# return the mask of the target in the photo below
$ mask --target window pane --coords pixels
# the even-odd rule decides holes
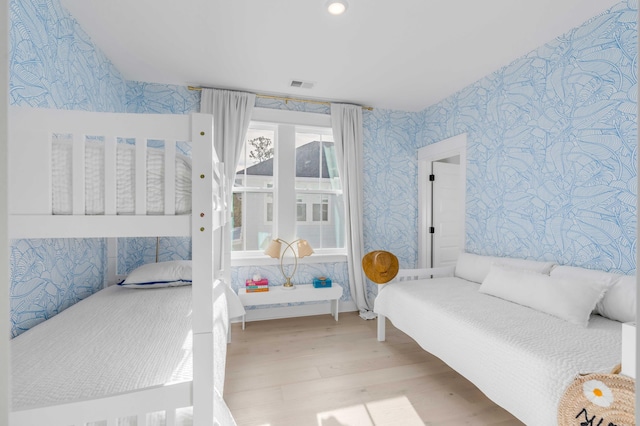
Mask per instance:
[[[268,222],[272,222],[273,220],[273,204],[272,202],[268,202],[266,208],[266,221]]]
[[[233,211],[231,229],[232,227],[232,250],[243,250],[244,246],[242,238],[242,214],[243,210],[242,205],[243,197],[244,193],[233,193]]]
[[[296,189],[330,189],[337,190],[341,189],[340,185],[334,146],[333,137],[330,129],[320,129],[296,128]]]
[[[306,222],[297,221],[296,228],[296,234],[298,238],[307,239],[313,248],[344,248],[344,208],[342,195],[328,194],[298,194],[298,198],[303,199],[307,205],[311,205],[312,216],[310,221]]]
[[[314,203],[313,205],[312,216],[312,220],[313,222],[317,222],[321,221],[321,205],[317,203]]]
[[[322,202],[323,203],[314,203],[312,207],[312,222],[328,221],[328,197],[324,196]]]
[[[272,233],[273,209],[273,194],[269,193],[251,192],[235,192],[233,195],[233,205],[234,209],[233,213],[232,234],[232,250],[236,251],[251,250],[264,250],[270,241]],[[268,219],[271,214],[271,220]]]
[[[251,127],[248,131],[245,143],[242,150],[236,172],[234,184],[237,187],[264,188],[273,187],[274,163],[275,130],[273,126],[255,126]]]
[[[304,222],[307,220],[306,209],[306,204],[301,203],[297,203],[297,221],[300,222]]]

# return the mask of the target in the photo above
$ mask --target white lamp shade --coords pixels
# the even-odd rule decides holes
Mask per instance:
[[[312,255],[314,252],[307,240],[302,239],[298,241],[298,257],[301,258]]]
[[[277,240],[272,240],[267,248],[264,252],[264,254],[276,259],[280,258],[281,250],[281,243],[279,239],[275,239]]]

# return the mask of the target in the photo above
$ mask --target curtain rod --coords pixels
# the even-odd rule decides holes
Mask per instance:
[[[256,97],[266,99],[271,99],[284,101],[286,103],[290,101],[317,104],[330,106],[332,102],[306,99],[295,98],[270,95],[256,94]],[[202,91],[203,87],[188,86],[188,89],[194,91]],[[366,106],[362,106],[362,109],[372,111],[373,107]]]

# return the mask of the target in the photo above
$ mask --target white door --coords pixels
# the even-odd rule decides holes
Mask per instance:
[[[427,268],[441,266],[454,263],[459,253],[465,246],[465,210],[466,188],[466,135],[464,133],[445,140],[428,145],[418,150],[418,251],[417,268]],[[434,182],[430,181],[430,174],[439,173],[440,179],[436,176]],[[457,179],[449,174],[457,166]],[[434,228],[434,233],[430,233],[430,228]],[[438,184],[434,189],[433,182]]]
[[[460,243],[462,230],[460,216],[463,209],[460,185],[460,165],[444,162],[432,162],[433,173],[432,190],[432,225],[433,229],[432,244],[432,267],[446,266],[455,264],[461,248]]]

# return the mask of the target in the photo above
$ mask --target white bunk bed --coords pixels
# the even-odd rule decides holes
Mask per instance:
[[[207,114],[177,115],[99,113],[15,107],[10,109],[9,148],[9,234],[11,239],[34,238],[86,238],[192,236],[193,286],[141,291],[110,286],[12,340],[12,352],[48,351],[46,359],[72,363],[58,370],[59,382],[66,382],[67,387],[48,389],[44,383],[37,383],[38,369],[47,368],[36,356],[14,357],[13,411],[10,419],[13,426],[106,424],[115,425],[133,417],[135,425],[146,425],[153,413],[162,412],[163,424],[174,425],[181,407],[192,407],[192,422],[197,426],[214,424],[214,404],[221,402],[228,323],[225,297],[227,285],[222,282],[223,266],[219,261],[225,202],[222,168],[213,149],[213,117]],[[135,333],[146,333],[147,326],[136,331],[125,315],[147,300],[158,304],[162,298],[177,307],[162,313],[159,331],[175,327],[179,342],[164,342],[163,348],[178,348],[180,353],[170,353],[168,365],[180,365],[171,378],[136,377],[136,372],[144,370],[145,360],[125,345],[143,338]],[[69,193],[71,214],[53,214],[55,173],[51,166],[55,140],[61,138],[71,146],[66,154],[71,168]],[[162,191],[164,195],[164,214],[147,214],[147,183],[149,140],[163,140]],[[192,143],[192,194],[191,214],[176,214],[176,154],[176,143]],[[125,139],[135,159],[133,214],[119,214],[118,147]],[[89,208],[91,191],[85,191],[91,170],[88,142],[97,140],[102,153],[98,165],[101,182],[98,191],[105,190],[99,209]],[[79,317],[92,316],[97,330],[67,330]],[[86,357],[94,357],[99,361],[85,364],[74,378],[74,366]],[[72,348],[83,347],[84,354],[64,354],[65,346]],[[102,368],[112,355],[119,358],[116,367]],[[90,385],[84,392],[81,383],[93,381],[105,386]],[[161,364],[164,357],[156,352],[153,364]],[[227,425],[217,410],[218,424]],[[101,346],[88,342],[92,335]],[[29,341],[37,342],[36,349],[31,350]],[[19,377],[29,371],[32,378]],[[80,341],[79,345],[69,344],[74,339]],[[165,315],[176,315],[175,321]]]

